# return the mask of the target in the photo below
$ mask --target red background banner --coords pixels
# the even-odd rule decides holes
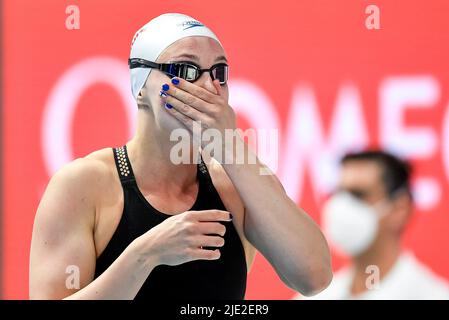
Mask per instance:
[[[133,33],[155,16],[167,12],[178,12],[190,15],[209,26],[221,39],[230,60],[230,102],[237,112],[241,128],[279,128],[278,174],[291,197],[319,223],[321,203],[337,182],[337,160],[345,151],[374,146],[384,147],[410,160],[415,167],[414,185],[418,208],[404,238],[404,246],[413,250],[418,258],[427,264],[437,273],[449,279],[449,220],[447,199],[449,195],[449,34],[449,1],[385,1],[332,0],[286,1],[159,1],[96,1],[3,0],[2,31],[3,35],[2,168],[3,175],[2,232],[2,296],[7,299],[28,298],[28,261],[33,220],[39,201],[52,174],[64,163],[98,149],[122,145],[133,134],[135,109],[130,90],[127,62]],[[249,277],[246,299],[289,299],[295,293],[283,284],[263,257],[259,254]],[[366,6],[374,4],[380,9],[380,30],[366,29]],[[77,5],[80,12],[80,30],[66,29],[66,7]],[[333,254],[334,269],[338,269],[346,259]]]

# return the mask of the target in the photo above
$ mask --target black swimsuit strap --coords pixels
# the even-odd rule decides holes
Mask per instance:
[[[122,185],[132,185],[136,183],[135,178],[129,159],[127,152],[127,148],[125,144],[123,147],[113,148],[113,152],[117,170],[121,181]]]
[[[128,156],[126,143],[124,146],[113,148],[113,152],[117,171],[121,182],[123,186],[128,186],[126,185],[134,186],[136,185],[136,181],[134,173]],[[213,184],[206,165],[201,154],[200,155],[200,161],[198,165],[198,170],[199,178],[203,178],[209,188]]]

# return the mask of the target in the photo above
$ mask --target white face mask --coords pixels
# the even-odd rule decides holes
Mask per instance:
[[[335,248],[350,256],[356,256],[368,249],[375,239],[378,231],[379,220],[385,215],[386,211],[376,209],[380,204],[369,205],[347,192],[338,192],[329,199],[324,205],[322,218],[323,230],[326,235]]]

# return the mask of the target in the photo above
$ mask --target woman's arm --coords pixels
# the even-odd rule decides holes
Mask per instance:
[[[325,289],[332,280],[331,260],[327,242],[315,222],[288,197],[276,175],[261,175],[260,172],[267,172],[267,167],[259,161],[246,144],[240,138],[236,138],[236,143],[241,145],[245,151],[245,158],[248,159],[247,155],[256,159],[256,164],[237,164],[234,157],[229,164],[223,164],[223,167],[241,196],[245,206],[245,220],[244,229],[247,238],[267,259],[271,263],[282,280],[290,287],[307,296],[313,295]]]
[[[138,241],[134,241],[101,276],[93,280],[96,261],[96,253],[94,241],[95,207],[95,198],[98,191],[95,187],[96,181],[102,170],[100,165],[91,160],[83,159],[78,159],[62,169],[53,176],[44,194],[37,211],[34,224],[30,256],[29,299],[133,299],[156,264],[156,262],[148,252],[143,253],[142,246]]]

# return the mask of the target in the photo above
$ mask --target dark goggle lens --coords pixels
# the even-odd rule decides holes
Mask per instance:
[[[193,66],[189,65],[183,65],[181,69],[181,77],[184,79],[188,81],[193,81],[197,80],[199,76],[199,72],[197,68]]]
[[[214,79],[218,79],[220,83],[220,84],[224,84],[227,82],[228,78],[228,66],[226,65],[218,65],[212,69],[212,74]]]
[[[200,76],[200,70],[195,66],[187,64],[176,64],[168,70],[169,74],[182,78],[190,82],[196,81]],[[228,65],[224,64],[221,64],[214,67],[211,71],[213,79],[218,79],[221,85],[227,84],[228,76]]]

